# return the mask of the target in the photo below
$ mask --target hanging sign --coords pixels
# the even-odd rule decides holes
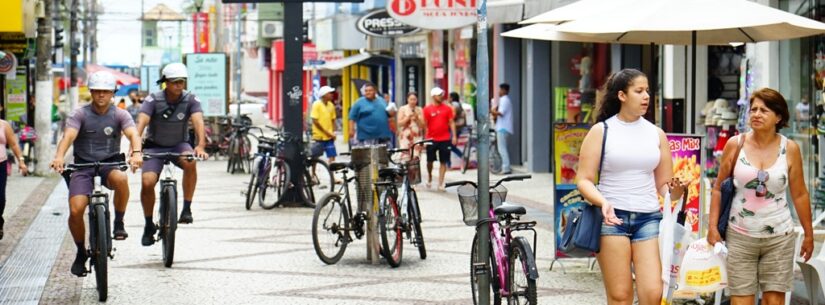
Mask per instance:
[[[186,64],[189,72],[188,85],[190,92],[194,93],[200,100],[203,110],[204,116],[221,116],[226,115],[227,110],[228,84],[228,63],[226,54],[222,53],[191,53],[186,55]]]
[[[389,0],[387,6],[387,10],[389,15],[402,22],[409,25],[425,29],[452,29],[464,27],[478,22],[477,9],[479,0],[461,0],[443,1],[421,0]]]
[[[368,13],[360,18],[357,23],[357,27],[359,31],[367,35],[381,37],[392,37],[401,36],[418,32],[422,29],[408,25],[392,17],[385,9],[381,9]]]

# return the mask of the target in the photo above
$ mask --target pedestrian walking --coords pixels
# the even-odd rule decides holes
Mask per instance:
[[[509,137],[514,133],[513,122],[512,103],[508,95],[510,87],[506,82],[499,85],[499,100],[497,106],[492,109],[491,113],[494,117],[497,136],[497,148],[501,157],[502,163],[501,173],[495,173],[506,175],[512,173],[508,149],[508,143]]]
[[[466,115],[464,112],[462,105],[460,101],[460,97],[457,92],[452,92],[449,94],[450,98],[450,104],[453,109],[454,115],[454,120],[456,132],[455,138],[457,139],[461,137],[465,130],[467,125],[466,120]],[[463,156],[462,152],[455,144],[451,144],[450,150],[458,156],[461,157]],[[449,160],[448,160],[448,167],[450,164]]]
[[[132,119],[136,121],[137,117],[140,112],[140,110],[142,102],[137,93],[137,90],[131,90],[129,93],[129,98],[132,104],[128,106],[126,110],[129,112],[132,117]]]
[[[368,145],[389,144],[391,136],[388,122],[390,116],[395,114],[387,110],[388,106],[385,100],[377,95],[376,86],[370,82],[363,86],[364,95],[357,100],[350,110],[349,114],[350,124],[350,138],[354,138],[357,129],[357,145]]]
[[[423,110],[423,114],[426,125],[426,138],[433,140],[433,143],[427,147],[427,163],[428,179],[426,186],[431,188],[432,180],[432,173],[434,161],[438,160],[440,164],[439,171],[438,189],[441,191],[445,190],[444,181],[447,168],[447,163],[450,156],[450,146],[456,144],[456,132],[452,107],[443,102],[444,96],[444,92],[441,88],[435,87],[431,91],[432,103],[426,106]]]
[[[390,147],[394,148],[397,143],[396,133],[398,133],[397,116],[396,117],[398,107],[396,103],[391,98],[390,93],[384,93],[383,96],[384,99],[387,103],[387,110],[389,118],[388,121],[389,127],[391,134],[390,143]]]
[[[335,146],[335,127],[336,113],[333,98],[334,89],[328,86],[322,86],[319,91],[321,99],[313,103],[311,112],[312,124],[312,137],[315,142],[311,150],[313,157],[319,157],[325,153],[330,163],[334,162],[337,152]]]
[[[625,69],[611,75],[604,86],[604,95],[599,103],[597,121],[587,134],[581,147],[578,172],[578,189],[589,203],[600,207],[605,220],[601,227],[600,250],[597,257],[602,273],[608,304],[631,304],[634,299],[634,281],[631,274],[635,272],[635,284],[640,305],[660,304],[663,290],[658,238],[659,223],[662,218],[657,194],[664,195],[670,186],[671,198],[680,198],[686,186],[673,176],[670,147],[663,131],[643,118],[650,103],[648,80],[642,72],[634,69]],[[606,132],[606,143],[602,144]],[[503,87],[505,97],[507,87]],[[599,163],[603,154],[603,164]]]
[[[125,99],[123,98],[121,98],[117,105],[118,108],[124,110],[126,110],[127,106],[126,107]]]
[[[424,120],[422,108],[418,106],[418,96],[416,92],[409,92],[407,95],[407,103],[398,109],[398,123],[399,129],[398,133],[399,145],[400,148],[410,148],[414,143],[423,139],[423,133],[426,127],[426,124]],[[413,156],[409,156],[411,159],[419,156],[422,147],[418,145],[413,153]]]
[[[749,121],[751,131],[737,136],[727,142],[723,152],[720,173],[713,188],[707,240],[712,245],[722,241],[717,225],[722,221],[727,221],[726,245],[729,251],[727,261],[728,286],[732,295],[731,304],[754,304],[757,291],[762,291],[762,304],[785,304],[785,294],[792,289],[795,241],[794,226],[787,196],[791,197],[804,232],[800,255],[807,261],[811,257],[814,247],[809,194],[805,184],[801,152],[798,144],[779,133],[780,129],[786,127],[791,119],[787,103],[783,96],[773,89],[765,88],[755,91],[750,98]],[[730,219],[720,219],[721,181],[732,176],[736,190],[730,208]],[[730,166],[734,166],[732,174]]]
[[[24,176],[28,174],[28,170],[18,143],[17,138],[10,123],[4,120],[0,120],[0,240],[2,240],[4,235],[4,211],[6,203],[6,191],[7,179],[10,174],[10,162],[13,160],[8,160],[9,155],[7,151],[7,147],[11,150],[18,166],[18,169]]]

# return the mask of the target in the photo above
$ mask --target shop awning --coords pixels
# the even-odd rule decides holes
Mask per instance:
[[[379,55],[368,53],[359,53],[359,54],[350,56],[339,60],[327,62],[317,68],[324,70],[340,70],[349,66],[357,64],[384,65],[388,64],[393,58],[387,56]]]
[[[117,80],[117,84],[123,86],[123,85],[140,84],[140,79],[129,74],[118,71],[104,66],[91,64],[85,67],[87,73],[94,73],[98,71],[107,71],[111,73],[115,76]]]
[[[488,3],[488,22],[491,24],[516,23],[523,20],[524,6],[525,0],[490,0]]]

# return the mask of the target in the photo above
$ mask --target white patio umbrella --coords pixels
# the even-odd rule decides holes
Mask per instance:
[[[636,0],[612,0],[608,1],[602,0],[580,0],[541,14],[529,19],[520,22],[520,24],[532,24],[536,23],[559,24],[595,14],[612,10],[613,8],[630,4]]]
[[[825,24],[803,17],[746,0],[623,0],[622,5],[614,6],[594,14],[588,14],[566,22],[550,22],[559,25],[529,26],[521,30],[516,37],[550,40],[566,40],[565,38],[585,38],[568,40],[590,42],[601,38],[603,43],[692,45],[694,51],[697,44],[711,45],[791,39],[821,34],[825,34]],[[693,52],[691,93],[693,105],[696,101],[695,89],[696,71],[695,52]],[[544,15],[540,15],[523,23],[531,22]],[[513,30],[503,35],[512,37]],[[692,107],[692,117],[695,117],[695,107]],[[563,33],[551,33],[555,31]]]

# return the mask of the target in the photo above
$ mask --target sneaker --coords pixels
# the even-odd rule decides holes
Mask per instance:
[[[190,224],[193,222],[193,218],[191,212],[191,210],[185,209],[181,212],[181,214],[179,218],[178,223],[185,224]]]
[[[88,256],[85,251],[80,251],[76,254],[76,258],[71,267],[71,273],[78,277],[85,277],[87,273],[87,270],[85,265],[88,258]]]
[[[144,227],[144,233],[141,240],[141,244],[144,246],[150,246],[154,244],[155,240],[154,234],[157,232],[157,227],[153,224],[151,224]]]
[[[124,240],[128,237],[128,233],[125,230],[123,222],[115,222],[114,225],[113,236],[114,234],[114,240]]]

